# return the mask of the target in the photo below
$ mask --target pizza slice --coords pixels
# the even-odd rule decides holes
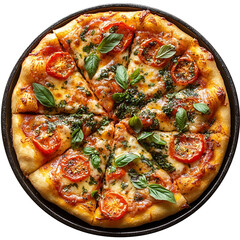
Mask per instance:
[[[139,144],[136,138],[128,133],[126,128],[123,123],[118,123],[115,128],[113,152],[110,159],[106,170],[102,195],[99,201],[99,206],[96,211],[94,218],[93,225],[104,227],[110,227],[119,228],[132,227],[159,220],[175,213],[187,206],[186,201],[180,193],[168,174],[153,163],[151,155]]]
[[[114,128],[113,122],[108,125],[103,127],[93,134],[88,137],[84,146],[74,150],[72,148],[68,150],[60,156],[54,159],[29,175],[29,179],[33,185],[42,196],[42,197],[58,206],[68,212],[90,224],[92,223],[97,201],[95,199],[98,195],[99,190],[101,186],[101,182],[110,153]]]
[[[106,118],[94,115],[86,111],[84,112],[80,112],[68,115],[40,115],[18,114],[13,114],[12,119],[12,124],[13,144],[21,169],[25,175],[27,175],[34,171],[48,161],[61,154],[71,147],[77,147],[82,144],[88,136],[100,127],[105,125],[109,122]]]
[[[12,96],[12,113],[38,113],[45,114],[68,113],[76,113],[80,108],[84,107],[95,114],[100,115],[104,115],[106,114],[86,82],[78,71],[74,61],[70,54],[63,51],[55,34],[52,33],[45,36],[36,47],[23,62],[20,75]]]
[[[180,191],[186,199],[188,203],[190,203],[197,199],[207,188],[217,174],[224,158],[228,143],[229,137],[220,133],[205,134],[195,133],[162,132],[156,131],[151,132],[143,132],[138,135],[138,141],[143,147],[151,153],[154,162],[162,169],[168,172],[168,173],[174,181]]]

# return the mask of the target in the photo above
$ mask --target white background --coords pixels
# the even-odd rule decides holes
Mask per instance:
[[[6,83],[13,68],[18,59],[31,42],[43,31],[48,27],[65,16],[85,8],[107,3],[116,3],[120,1],[83,0],[74,1],[70,0],[66,1],[45,0],[37,1],[31,0],[11,1],[1,1],[0,12],[0,44],[1,48],[0,55],[0,72],[1,80],[0,95],[1,101]],[[161,9],[178,17],[189,24],[197,30],[214,46],[225,62],[231,74],[239,95],[240,89],[239,71],[240,65],[240,49],[239,45],[240,33],[240,15],[237,1],[231,0],[208,1],[164,0],[150,0],[146,1],[140,0],[132,0],[131,2]],[[0,239],[65,239],[103,239],[103,237],[91,235],[71,228],[59,222],[40,209],[30,198],[20,186],[11,169],[1,141],[0,146],[1,161],[0,184],[0,214],[1,222]],[[238,147],[232,164],[223,182],[211,198],[199,210],[189,217],[176,225],[162,231],[149,235],[130,238],[134,239],[147,239],[151,238],[160,239],[192,239],[196,240],[209,239],[239,239],[239,222],[240,210],[239,206],[240,196],[239,184],[240,154],[240,147]],[[120,3],[129,3],[127,0]]]

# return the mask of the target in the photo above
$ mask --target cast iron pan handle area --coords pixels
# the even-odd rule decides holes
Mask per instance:
[[[2,136],[6,153],[10,164],[15,175],[21,185],[26,192],[32,199],[37,204],[46,212],[53,217],[63,223],[69,226],[82,231],[98,235],[105,236],[122,237],[144,235],[165,229],[183,220],[192,214],[202,206],[212,195],[216,190],[224,178],[231,164],[236,148],[238,139],[240,123],[238,98],[234,84],[230,74],[225,64],[220,56],[210,43],[198,32],[189,25],[180,19],[170,14],[160,10],[146,6],[131,4],[108,4],[85,9],[72,14],[60,20],[48,28],[43,32],[32,42],[19,59],[12,71],[7,83],[4,94],[2,104],[1,120],[2,126]],[[189,208],[175,214],[160,221],[154,222],[133,228],[125,229],[106,229],[92,226],[69,214],[55,205],[43,199],[36,189],[32,186],[30,182],[23,174],[20,169],[15,152],[13,147],[11,131],[11,96],[19,76],[22,62],[26,57],[37,45],[42,38],[49,32],[64,25],[83,13],[94,13],[108,11],[133,11],[146,10],[148,9],[153,13],[164,17],[185,32],[198,40],[200,45],[210,51],[214,56],[215,60],[223,78],[228,93],[231,110],[231,135],[227,151],[222,165],[219,172],[206,191],[201,196],[201,197],[191,204]]]

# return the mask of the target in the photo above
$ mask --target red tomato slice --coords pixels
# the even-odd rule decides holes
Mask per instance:
[[[37,136],[33,137],[33,139],[32,140],[36,148],[43,153],[47,155],[54,153],[59,148],[61,144],[61,140],[57,131],[53,131],[55,132],[51,135],[47,134],[46,129],[45,131],[43,127],[41,130],[41,134]]]
[[[86,178],[90,175],[90,166],[89,162],[84,156],[80,155],[74,156],[75,155],[71,156],[68,156],[63,159],[60,164],[61,164],[61,169],[63,173],[63,176],[67,178],[73,182],[76,182],[81,181]]]
[[[119,194],[112,192],[106,192],[104,198],[101,198],[99,202],[99,208],[103,215],[107,218],[113,220],[117,220],[121,219],[124,216],[127,211],[128,207],[128,205],[125,199]]]
[[[158,39],[156,38],[151,38],[149,39],[148,39],[141,44],[138,55],[142,62],[148,65],[155,67],[162,67],[166,65],[169,61],[169,59],[164,59],[156,58],[156,56],[161,46],[165,44]]]
[[[174,158],[179,161],[185,163],[191,163],[197,161],[202,155],[204,151],[204,138],[202,134],[196,134],[191,133],[187,134],[182,134],[179,136],[174,136],[171,141],[169,147],[169,153],[172,158]]]
[[[134,27],[129,26],[122,22],[110,22],[101,29],[101,32],[104,33],[108,31],[111,33],[123,34],[123,37],[119,44],[116,46],[114,48],[111,52],[115,53],[119,52],[123,52],[130,44],[134,35],[135,29]]]
[[[192,83],[198,78],[199,72],[198,66],[196,64],[191,58],[191,57],[187,55],[188,56],[184,56],[178,59],[177,63],[172,65],[171,72],[171,76],[174,82],[179,85],[183,85],[184,86]]]
[[[111,172],[107,173],[106,178],[107,181],[114,179],[118,179],[124,176],[125,176],[126,172],[123,168],[116,168],[116,171],[115,172]]]
[[[46,70],[47,74],[53,77],[64,80],[65,79],[67,79],[74,70],[75,68],[75,63],[73,59],[69,53],[65,52],[54,52],[48,59],[46,65]]]

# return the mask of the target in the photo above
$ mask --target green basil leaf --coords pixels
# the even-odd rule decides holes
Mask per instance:
[[[204,114],[210,114],[211,112],[211,111],[207,104],[203,103],[194,103],[193,106],[196,110]]]
[[[120,103],[125,99],[126,93],[114,93],[112,96],[113,100],[117,103]]]
[[[92,154],[90,157],[92,166],[96,169],[99,168],[101,160],[99,154]]]
[[[37,99],[43,106],[48,107],[56,107],[55,101],[53,96],[51,92],[45,87],[42,85],[37,83],[33,83],[32,85],[33,87],[34,93]]]
[[[98,202],[100,198],[100,196],[98,193],[98,190],[94,190],[91,194],[91,197],[95,198]]]
[[[176,122],[177,128],[181,131],[185,128],[187,121],[187,115],[186,110],[182,108],[178,108],[176,115]]]
[[[135,188],[140,189],[146,188],[148,186],[146,177],[144,176],[146,175],[140,175],[136,178],[131,178],[131,181]]]
[[[73,149],[74,147],[74,149],[78,147],[79,147],[83,140],[84,136],[83,132],[81,128],[77,128],[79,129],[75,129],[72,134],[71,136],[72,138],[71,142],[72,146]]]
[[[138,67],[130,76],[131,79],[134,79],[138,77],[140,73],[140,69]]]
[[[137,140],[142,140],[147,138],[153,135],[153,132],[143,132],[138,136]]]
[[[156,58],[169,58],[173,56],[175,53],[176,55],[176,50],[175,46],[171,45],[170,43],[169,45],[165,45],[161,46],[161,47],[158,52],[156,56]]]
[[[159,145],[166,145],[167,142],[159,137],[157,134],[154,134],[152,135],[150,140],[152,141],[150,142],[153,142]]]
[[[115,172],[116,172],[116,167],[115,166],[111,166],[110,171],[110,173]]]
[[[96,72],[97,71],[100,59],[95,53],[91,53],[85,60],[85,64],[84,66],[87,72],[90,79],[92,79]]]
[[[116,71],[115,78],[116,81],[119,85],[121,87],[124,89],[126,89],[128,86],[128,74],[126,69],[123,65],[119,65],[121,66],[118,66]]]
[[[141,80],[145,78],[144,77],[143,75],[138,75],[137,77],[130,81],[130,85],[133,85],[137,83]]]
[[[94,153],[96,151],[94,147],[86,147],[83,149],[83,153],[86,155],[89,155]]]
[[[142,123],[141,119],[137,116],[133,116],[133,117],[129,119],[129,126],[137,133],[139,133],[141,130],[143,126]]]
[[[139,158],[139,156],[135,154],[131,153],[127,153],[127,154],[122,155],[116,158],[115,161],[115,165],[119,167],[123,167],[134,160],[138,158]]]
[[[172,203],[176,203],[176,201],[173,193],[165,188],[158,184],[151,184],[149,185],[148,186],[149,192],[150,196],[151,196],[155,199],[159,200],[163,200],[168,201]]]
[[[98,49],[98,51],[105,54],[106,53],[107,53],[114,49],[113,48],[119,44],[123,37],[123,34],[119,34],[113,33],[104,38],[103,39],[99,45],[97,49]]]

